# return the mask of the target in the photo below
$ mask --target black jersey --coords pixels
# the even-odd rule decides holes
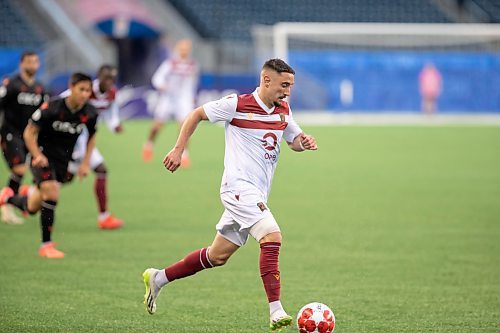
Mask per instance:
[[[5,79],[0,87],[0,111],[4,113],[3,124],[1,130],[2,136],[12,133],[14,135],[22,135],[25,128],[34,111],[40,107],[44,101],[48,101],[48,97],[42,84],[37,81],[30,85],[26,84],[22,79],[20,74],[11,78]]]
[[[93,106],[87,103],[79,110],[75,111],[71,111],[68,107],[64,98],[51,101],[33,114],[30,122],[39,128],[38,144],[45,156],[51,161],[67,164],[71,159],[74,147],[77,140],[82,131],[87,127],[90,139],[96,132],[97,110]]]

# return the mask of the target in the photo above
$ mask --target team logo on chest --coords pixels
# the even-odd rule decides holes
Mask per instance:
[[[270,132],[268,133],[266,133],[263,137],[263,142],[262,147],[263,145],[264,149],[271,151],[275,149],[278,141],[277,137],[274,133]]]

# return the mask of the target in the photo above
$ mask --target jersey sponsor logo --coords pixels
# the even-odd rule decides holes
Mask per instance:
[[[264,135],[262,140],[263,142],[262,147],[263,145],[264,149],[271,151],[275,149],[277,145],[277,141],[278,141],[277,137],[274,133],[270,132]]]
[[[268,151],[270,151],[264,154],[264,159],[268,160],[272,162],[276,162],[277,158],[277,153],[276,155],[275,149],[277,145],[278,140],[276,135],[274,133],[270,132],[264,135],[262,140],[263,142],[262,146]]]
[[[18,94],[17,99],[18,104],[26,105],[35,106],[40,104],[42,100],[42,95],[38,94],[23,92],[22,92]]]
[[[68,133],[73,134],[81,134],[85,127],[85,124],[80,123],[78,124],[68,122],[58,121],[54,121],[52,125],[53,129],[56,131]]]

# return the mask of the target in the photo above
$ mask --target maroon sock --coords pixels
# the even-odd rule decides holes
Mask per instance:
[[[165,268],[165,273],[167,278],[169,282],[192,275],[204,269],[212,268],[213,266],[208,258],[208,248],[203,248],[203,249],[195,251],[189,254],[183,259],[174,264],[170,265],[169,267]]]
[[[107,211],[107,195],[106,188],[107,178],[106,174],[101,174],[97,173],[95,178],[95,182],[94,187],[98,205],[99,211],[101,213],[103,213]]]
[[[260,270],[261,276],[268,299],[269,302],[277,301],[280,300],[280,274],[278,260],[281,243],[277,242],[268,242],[260,244],[261,251],[260,256]]]

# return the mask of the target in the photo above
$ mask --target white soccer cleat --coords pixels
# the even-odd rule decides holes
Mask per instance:
[[[161,289],[162,288],[158,287],[154,281],[157,274],[162,271],[153,268],[149,268],[144,271],[142,275],[146,290],[144,297],[144,302],[143,302],[146,306],[147,311],[151,314],[154,314],[156,311],[156,300],[160,293]]]
[[[280,329],[291,325],[293,318],[287,314],[284,310],[277,310],[271,314],[270,323],[270,329],[273,331],[280,330]]]
[[[14,225],[20,225],[24,223],[24,220],[20,217],[15,214],[15,209],[12,205],[8,204],[5,204],[0,207],[1,211],[1,219],[3,223]]]

